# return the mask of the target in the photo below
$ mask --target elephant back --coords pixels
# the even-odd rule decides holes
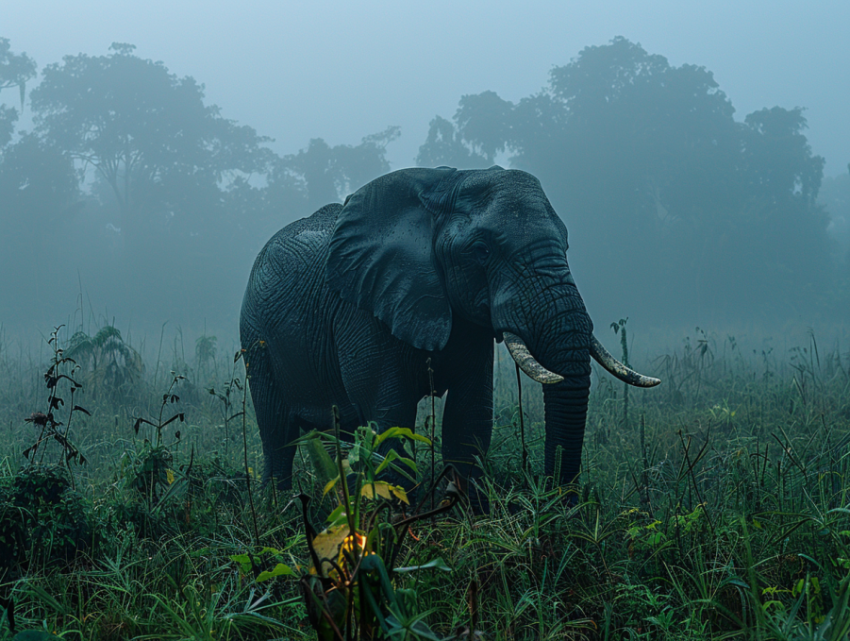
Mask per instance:
[[[294,221],[280,230],[276,236],[291,237],[295,237],[305,232],[317,232],[327,234],[332,233],[337,220],[338,215],[342,208],[341,203],[333,203],[324,206],[310,216]]]
[[[311,264],[321,255],[323,259],[342,205],[336,203],[327,205],[318,210],[311,216],[297,220],[283,228],[272,237],[257,257],[254,267],[254,272],[261,271],[273,266],[284,273],[291,273],[303,270],[305,266]]]
[[[259,326],[268,313],[264,310],[298,298],[296,291],[301,290],[308,293],[311,288],[322,287],[324,279],[323,267],[336,220],[342,205],[337,203],[324,206],[311,216],[295,221],[279,231],[267,242],[255,260],[243,300],[242,321]]]

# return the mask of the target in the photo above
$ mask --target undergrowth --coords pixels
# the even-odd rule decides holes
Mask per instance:
[[[520,410],[513,363],[500,352],[496,378],[496,426],[490,452],[481,459],[489,512],[475,516],[458,505],[443,513],[406,521],[416,510],[398,500],[402,487],[382,484],[370,463],[375,434],[362,430],[357,458],[329,447],[332,463],[316,463],[317,448],[306,438],[296,459],[299,490],[312,499],[307,510],[297,494],[257,486],[263,458],[240,360],[218,355],[212,336],[198,342],[194,368],[180,351],[149,368],[113,327],[89,337],[56,331],[50,363],[32,363],[0,349],[0,528],[0,638],[13,638],[12,629],[49,631],[68,639],[333,639],[333,625],[316,632],[324,596],[362,573],[377,609],[367,610],[353,591],[345,597],[360,618],[360,638],[387,636],[390,607],[402,608],[411,625],[396,638],[565,639],[847,639],[850,626],[850,462],[850,359],[838,349],[820,350],[814,336],[800,347],[743,352],[733,337],[721,339],[702,331],[642,369],[663,379],[661,387],[624,396],[621,384],[603,374],[595,378],[588,418],[580,499],[575,506],[542,477],[542,394],[526,378]],[[336,552],[338,569],[317,570],[312,554],[317,536],[341,527],[338,545],[357,532],[367,543]],[[401,465],[427,489],[432,477],[430,442],[396,452],[416,466]],[[439,441],[439,401],[422,405],[427,424],[418,433]],[[436,506],[454,490],[437,487]],[[365,486],[373,496],[355,505]]]

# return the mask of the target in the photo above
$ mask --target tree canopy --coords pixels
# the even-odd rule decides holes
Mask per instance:
[[[269,185],[271,193],[282,188],[291,189],[295,184],[303,195],[305,210],[309,213],[328,203],[337,201],[372,179],[389,171],[390,167],[386,157],[386,147],[400,135],[399,127],[393,126],[383,131],[364,137],[358,145],[337,145],[332,147],[320,138],[311,139],[307,148],[286,156],[277,161],[270,176]]]
[[[734,107],[707,68],[688,64],[677,66],[620,36],[606,45],[585,47],[570,63],[551,70],[548,87],[513,104],[490,91],[462,97],[452,122],[437,118],[417,158],[426,164],[445,164],[473,155],[489,163],[500,150],[509,152],[511,165],[537,174],[570,229],[576,260],[585,273],[580,282],[620,306],[602,305],[610,313],[627,313],[629,308],[646,305],[646,279],[653,279],[652,304],[668,316],[721,304],[739,310],[739,315],[766,315],[814,300],[829,286],[827,218],[816,203],[825,160],[813,154],[804,133],[807,124],[801,107],[760,109],[737,122]],[[792,301],[787,295],[789,285],[800,292]],[[439,122],[439,136],[431,135]]]
[[[768,107],[737,118],[732,102],[706,67],[675,64],[622,37],[604,45],[586,47],[566,64],[552,68],[546,87],[513,103],[490,91],[461,96],[452,119],[434,116],[416,160],[420,165],[486,168],[498,161],[536,174],[571,231],[571,262],[591,311],[602,322],[651,307],[654,323],[697,317],[720,321],[710,310],[722,308],[729,318],[787,317],[816,305],[836,311],[848,300],[850,228],[845,221],[847,176],[823,180],[824,159],[812,152],[807,139],[805,111],[800,107]],[[25,263],[32,273],[7,284],[7,305],[45,309],[51,293],[79,287],[74,270],[55,269],[65,256],[85,274],[95,274],[104,300],[132,297],[140,302],[124,309],[167,317],[182,307],[213,317],[222,291],[237,300],[253,255],[274,230],[330,202],[338,202],[368,181],[390,170],[386,149],[401,133],[393,126],[350,144],[328,144],[322,137],[304,138],[305,148],[279,157],[269,149],[270,139],[225,117],[217,106],[207,102],[203,83],[171,73],[165,64],[137,56],[133,45],[114,43],[105,55],[72,54],[44,68],[39,85],[26,95],[36,75],[36,62],[0,37],[0,91],[15,98],[0,109],[0,272]],[[29,97],[35,131],[15,130],[20,109]],[[67,312],[64,302],[44,319]]]
[[[835,242],[833,248],[836,261],[840,266],[845,282],[850,281],[850,165],[847,166],[847,171],[840,175],[824,179],[822,187],[819,191],[818,202],[830,214],[829,230]]]
[[[27,82],[36,76],[36,62],[24,53],[16,54],[11,51],[10,39],[0,38],[0,92],[5,89],[19,88],[21,108],[23,108]],[[16,109],[0,104],[0,149],[10,141],[18,115]]]
[[[462,169],[484,168],[491,164],[487,158],[475,152],[456,129],[452,122],[437,115],[430,123],[426,141],[420,148],[416,160],[417,165],[429,167],[444,165]]]
[[[73,55],[45,67],[41,84],[32,92],[31,100],[38,134],[86,168],[92,166],[110,188],[123,217],[122,224],[130,226],[143,211],[160,208],[181,211],[191,209],[186,196],[195,196],[199,190],[211,192],[231,172],[255,173],[263,171],[272,156],[262,145],[269,140],[247,126],[240,126],[221,116],[219,108],[204,103],[204,86],[190,77],[179,78],[168,71],[163,63],[136,57],[132,45],[114,43],[106,56]]]

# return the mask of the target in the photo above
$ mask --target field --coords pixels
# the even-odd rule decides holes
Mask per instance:
[[[314,499],[303,511],[317,531],[327,516],[370,535],[365,547],[342,554],[323,582],[310,573],[311,555],[298,494],[259,487],[262,458],[241,361],[217,348],[216,338],[203,335],[193,346],[164,348],[146,362],[108,326],[93,336],[58,333],[52,363],[0,351],[0,594],[5,611],[0,622],[0,639],[24,630],[43,630],[70,639],[331,639],[337,634],[317,604],[331,593],[343,594],[342,579],[359,573],[371,591],[352,598],[362,638],[382,638],[372,602],[399,639],[846,639],[850,628],[850,356],[841,348],[819,346],[814,334],[794,348],[743,350],[734,338],[698,332],[675,349],[646,360],[641,369],[664,380],[658,389],[629,391],[604,373],[595,374],[585,440],[584,471],[577,502],[541,478],[543,401],[538,386],[524,378],[520,413],[514,364],[500,352],[496,378],[496,427],[490,452],[482,460],[490,512],[474,517],[460,506],[394,528],[403,518],[398,501],[388,506],[374,495],[385,488],[368,463],[375,436],[364,432],[349,455],[350,482],[327,485],[341,465],[334,442],[307,441],[300,448],[297,477],[303,492]],[[430,445],[397,435],[395,451],[415,445],[416,467],[428,486],[432,465]],[[429,437],[431,404],[423,400],[421,415],[429,422],[416,431]],[[454,502],[452,488],[442,484],[434,502]],[[336,507],[343,503],[359,511],[353,524]]]

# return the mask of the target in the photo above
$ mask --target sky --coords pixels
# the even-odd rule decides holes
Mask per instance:
[[[133,43],[139,56],[163,61],[174,74],[191,76],[205,84],[208,101],[221,107],[223,115],[275,139],[272,146],[279,154],[294,153],[319,136],[331,144],[357,144],[362,137],[397,124],[403,135],[387,149],[393,169],[412,165],[433,116],[452,117],[460,96],[490,90],[513,102],[542,89],[552,67],[566,64],[585,46],[603,44],[620,35],[640,44],[649,52],[666,56],[672,65],[695,64],[709,68],[735,107],[738,120],[761,107],[805,107],[812,150],[826,158],[826,176],[846,172],[850,157],[850,84],[846,77],[850,51],[850,2],[839,1],[737,0],[692,1],[676,0],[518,1],[327,1],[117,0],[0,0],[0,37],[10,38],[13,52],[27,52],[42,68],[68,54],[105,55],[111,42]],[[6,102],[17,97],[6,91]]]

